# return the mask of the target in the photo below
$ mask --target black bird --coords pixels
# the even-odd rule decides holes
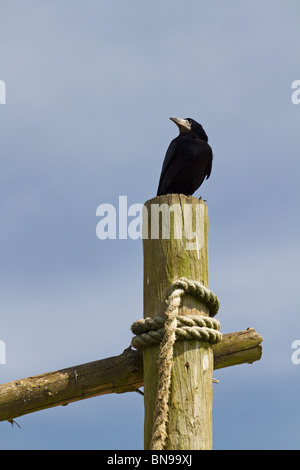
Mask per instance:
[[[171,141],[165,156],[162,169],[157,194],[157,196],[174,193],[188,195],[192,195],[200,186],[206,177],[208,179],[211,173],[213,156],[212,150],[208,142],[208,138],[201,124],[190,118],[182,119],[171,117],[170,119],[178,126],[180,133],[178,137]]]

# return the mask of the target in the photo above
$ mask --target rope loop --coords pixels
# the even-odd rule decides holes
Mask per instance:
[[[176,315],[177,324],[175,331],[176,340],[183,340],[194,339],[211,342],[211,344],[215,344],[221,340],[220,326],[220,322],[207,316],[195,315],[184,316],[180,315]],[[131,346],[137,349],[142,349],[151,345],[156,344],[161,342],[163,338],[165,330],[164,325],[164,318],[160,317],[147,318],[145,319],[139,320],[134,323],[131,328],[133,333],[137,335],[132,338]]]

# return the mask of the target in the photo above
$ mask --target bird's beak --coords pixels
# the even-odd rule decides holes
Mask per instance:
[[[191,130],[191,126],[190,122],[186,119],[182,119],[173,117],[170,117],[170,121],[171,119],[178,127],[181,133],[182,132],[188,132]]]

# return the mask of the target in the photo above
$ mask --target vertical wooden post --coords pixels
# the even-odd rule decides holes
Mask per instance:
[[[144,318],[164,315],[170,285],[176,280],[183,277],[200,282],[208,288],[208,214],[205,202],[190,196],[172,194],[153,198],[145,203],[145,211],[143,240],[144,262]],[[174,346],[174,353],[169,404],[168,436],[165,450],[208,450],[212,448],[212,387],[213,355],[211,347],[207,342],[195,340],[177,341]],[[157,360],[160,346],[154,345],[143,350],[144,373],[145,427],[144,431],[145,449],[149,449],[152,434],[153,416],[157,387]],[[186,294],[183,299],[180,314],[209,315],[207,307],[193,297]],[[159,236],[157,230],[157,209],[172,208],[170,223],[170,234],[168,238],[168,221],[165,214]],[[188,228],[191,212],[193,225]],[[197,234],[191,241],[191,230]]]

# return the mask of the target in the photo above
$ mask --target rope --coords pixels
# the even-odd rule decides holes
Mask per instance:
[[[209,317],[198,315],[197,316],[191,315],[188,316],[176,315],[177,324],[175,330],[176,340],[181,340],[196,339],[210,342],[212,345],[220,341],[221,334],[218,330],[220,329],[220,322]],[[142,349],[153,344],[156,344],[161,342],[163,338],[165,329],[164,326],[164,319],[161,317],[148,317],[145,319],[136,321],[132,326],[132,331],[136,336],[132,338],[131,345],[137,349]]]
[[[176,339],[196,339],[209,342],[213,344],[221,341],[220,324],[218,321],[206,316],[184,316],[178,314],[178,310],[181,304],[182,298],[186,293],[192,295],[203,302],[209,309],[211,318],[218,313],[219,305],[219,301],[216,295],[197,281],[192,281],[182,277],[171,285],[170,292],[167,302],[167,307],[164,317],[154,317],[136,321],[131,327],[132,331],[136,336],[132,340],[132,346],[138,349],[141,349],[155,343],[160,343],[160,351],[158,361],[158,383],[156,400],[153,423],[152,436],[150,447],[153,450],[163,450],[167,437],[168,405],[170,391],[172,360],[173,362],[173,349]]]

